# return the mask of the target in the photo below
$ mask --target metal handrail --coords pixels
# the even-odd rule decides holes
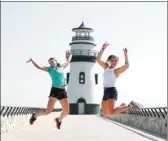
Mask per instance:
[[[77,37],[78,36],[73,36],[72,39],[72,41],[77,40],[89,40],[94,41],[94,38],[90,36],[85,36],[87,37],[83,36]]]
[[[167,114],[167,107],[155,107],[153,108],[142,108],[140,109],[141,110],[131,109],[127,112],[123,112],[120,114],[124,114],[135,115],[139,116],[143,117],[141,116],[146,117],[153,117],[162,118],[166,118]]]
[[[41,110],[44,110],[44,108],[40,108],[30,107],[22,107],[8,106],[1,106],[1,108],[0,115],[4,117],[4,116],[8,116],[6,117],[10,116],[21,115],[26,115],[34,113],[32,112],[37,112]],[[55,109],[52,111],[61,111],[61,109]]]
[[[92,56],[97,57],[98,53],[98,51],[94,50],[84,50],[80,49],[76,49],[74,50],[70,50],[66,51],[66,58],[70,52],[71,53],[72,53],[73,56]]]

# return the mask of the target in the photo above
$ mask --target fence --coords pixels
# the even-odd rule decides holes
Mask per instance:
[[[141,116],[148,117],[155,117],[162,118],[166,118],[167,114],[167,107],[158,107],[154,108],[142,108],[139,110],[132,109],[127,112],[122,112],[121,114],[125,113],[123,114],[135,115],[139,116],[143,117]]]
[[[37,112],[41,110],[44,110],[44,108],[25,107],[21,107],[5,106],[1,106],[0,115],[1,113],[1,133],[5,133],[15,129],[23,126],[24,125],[29,125],[29,120],[32,113]],[[60,111],[63,109],[54,109],[53,112],[56,111]]]

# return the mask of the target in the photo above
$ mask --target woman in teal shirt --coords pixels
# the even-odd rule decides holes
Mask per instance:
[[[47,108],[46,110],[41,111],[37,113],[33,113],[30,119],[30,124],[33,124],[37,117],[50,114],[52,111],[57,100],[59,100],[59,101],[61,105],[63,110],[61,114],[58,118],[55,119],[57,126],[57,127],[59,130],[63,119],[63,118],[69,114],[69,103],[67,97],[67,93],[65,89],[66,84],[63,71],[68,65],[69,64],[72,57],[72,53],[71,55],[70,53],[65,64],[63,65],[59,65],[61,64],[57,63],[57,60],[53,58],[50,58],[48,61],[50,65],[50,67],[41,67],[35,63],[32,59],[28,59],[30,60],[26,63],[30,62],[38,69],[48,72],[52,80],[52,86],[49,97]]]

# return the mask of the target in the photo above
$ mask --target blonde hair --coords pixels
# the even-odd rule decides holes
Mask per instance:
[[[110,55],[107,59],[106,63],[107,61],[108,63],[111,59],[115,58],[119,60],[119,58],[115,55]]]

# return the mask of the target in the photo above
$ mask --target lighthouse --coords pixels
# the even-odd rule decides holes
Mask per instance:
[[[74,33],[75,31],[75,36],[72,37],[72,42],[69,44],[71,49],[66,52],[68,54],[70,51],[72,54],[72,58],[70,64],[70,71],[67,75],[67,81],[68,85],[67,89],[69,104],[70,102],[70,114],[99,114],[100,112],[100,105],[98,99],[97,101],[96,88],[98,84],[98,75],[95,71],[94,67],[96,62],[96,58],[98,53],[96,50],[96,44],[94,43],[94,39],[91,35],[91,32],[93,32],[93,29],[85,26],[84,22],[82,22],[82,23],[79,27],[71,29]]]

